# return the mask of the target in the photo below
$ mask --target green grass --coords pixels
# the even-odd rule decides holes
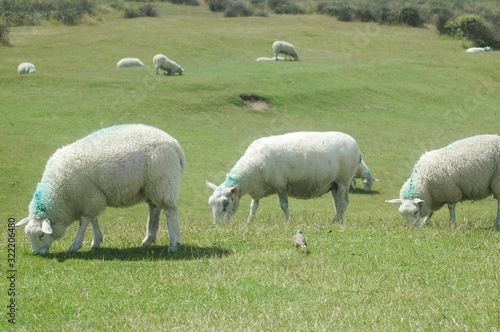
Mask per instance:
[[[436,212],[431,223],[419,228],[407,227],[394,206],[383,202],[395,197],[421,154],[467,136],[498,132],[500,95],[500,60],[497,53],[466,54],[460,41],[440,38],[434,30],[340,22],[324,16],[280,16],[225,19],[203,7],[188,7],[161,3],[162,17],[125,20],[116,11],[105,15],[102,23],[67,27],[50,25],[10,28],[13,46],[0,48],[0,203],[2,220],[23,218],[48,158],[60,147],[101,128],[124,123],[143,123],[159,127],[178,139],[187,156],[188,168],[182,179],[179,212],[183,245],[177,255],[167,255],[168,233],[162,222],[158,243],[148,249],[138,247],[145,234],[146,204],[126,209],[108,209],[99,219],[105,239],[100,250],[90,250],[91,229],[87,233],[83,249],[74,255],[65,252],[76,234],[76,223],[69,228],[66,238],[52,244],[51,255],[33,257],[30,245],[22,230],[17,230],[17,330],[169,330],[178,327],[182,330],[500,330],[500,232],[491,229],[496,215],[496,199],[457,205],[458,227],[449,227],[447,209]],[[334,208],[329,195],[309,201],[289,200],[294,223],[286,225],[276,196],[262,200],[255,224],[246,224],[250,200],[245,196],[234,221],[225,225],[213,225],[205,179],[218,184],[255,138],[299,130],[339,130],[355,137],[374,176],[381,180],[374,185],[375,194],[351,194],[345,225],[333,225]],[[259,56],[272,56],[271,42],[282,39],[294,43],[300,56],[301,62],[255,62]],[[155,76],[151,57],[162,52],[183,66],[185,73],[180,77]],[[269,112],[246,110],[238,96],[243,93],[263,96],[270,104]],[[289,240],[300,226],[311,244],[308,254],[297,252]],[[116,62],[124,57],[140,57],[146,68],[116,70]],[[17,76],[17,64],[31,60],[37,66],[37,75]],[[6,241],[1,242],[0,257],[7,263]],[[8,304],[6,277],[2,283],[4,306]],[[0,328],[9,327],[4,316]],[[4,277],[8,265],[2,264]]]

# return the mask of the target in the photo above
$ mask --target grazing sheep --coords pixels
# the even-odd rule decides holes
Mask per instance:
[[[366,192],[370,192],[372,185],[379,179],[372,178],[371,173],[364,160],[361,160],[361,163],[359,163],[356,169],[356,171],[352,180],[351,187],[354,190],[358,189],[357,188],[356,182],[356,178],[360,178],[363,179],[363,184],[365,193]]]
[[[272,48],[275,54],[276,61],[278,61],[278,54],[282,54],[281,53],[285,54],[285,61],[286,59],[287,54],[288,55],[291,61],[292,56],[297,61],[299,57],[293,45],[289,43],[282,41],[277,41],[273,43]]]
[[[23,62],[25,63],[21,63],[18,67],[18,74],[35,74],[36,72],[35,66],[32,63],[28,62]]]
[[[466,53],[486,52],[491,50],[491,47],[473,47],[468,49],[467,48]]]
[[[386,202],[400,205],[399,212],[406,218],[407,222],[417,225],[422,217],[425,217],[424,223],[431,218],[433,212],[438,210],[447,203],[450,213],[450,220],[455,224],[455,203],[467,200],[480,200],[492,195],[498,200],[498,211],[495,226],[500,227],[500,137],[496,135],[481,135],[459,140],[443,148],[425,153],[416,164],[410,177],[401,188],[399,199],[394,199]]]
[[[136,58],[123,58],[125,59],[121,59],[117,64],[117,68],[132,67],[144,67],[144,66],[143,62]]]
[[[158,69],[162,69],[163,70],[168,72],[163,74],[167,75],[173,75],[177,72],[181,76],[183,72],[183,68],[179,65],[164,55],[162,54],[158,54],[153,57],[153,62],[155,66],[155,72],[157,76],[159,73]]]
[[[275,56],[271,58],[267,57],[260,57],[255,60],[257,61],[268,61],[281,60],[285,60],[285,58],[281,57],[277,57]]]
[[[111,127],[101,130],[60,149],[49,159],[41,181],[38,185],[29,207],[29,216],[16,224],[16,226],[26,226],[25,232],[30,240],[34,254],[48,254],[52,242],[63,237],[68,226],[76,220],[80,219],[80,226],[73,242],[67,251],[76,253],[82,246],[86,228],[91,222],[93,233],[92,248],[99,248],[103,238],[96,218],[108,207],[129,207],[145,201],[149,203],[149,217],[147,223],[147,234],[141,245],[147,246],[156,241],[161,211],[163,209],[166,213],[170,242],[169,252],[175,252],[181,242],[176,202],[179,192],[180,176],[186,165],[184,153],[176,140],[164,132],[156,128],[138,124]]]
[[[254,141],[227,176],[225,182],[218,186],[207,181],[208,187],[214,191],[208,202],[213,210],[214,222],[230,220],[237,211],[241,197],[248,193],[252,199],[248,221],[253,221],[261,198],[277,193],[286,220],[290,219],[288,204],[288,196],[301,199],[310,199],[330,192],[334,200],[336,211],[335,221],[342,221],[349,201],[348,194],[350,183],[360,159],[360,151],[355,140],[349,135],[338,132],[298,132],[277,136],[266,137]]]

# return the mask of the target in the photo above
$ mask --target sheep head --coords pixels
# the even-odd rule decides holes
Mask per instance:
[[[212,208],[213,211],[214,223],[221,222],[226,222],[230,220],[235,214],[239,207],[239,202],[240,198],[238,194],[238,186],[230,187],[231,188],[223,187],[219,187],[207,181],[207,185],[212,191],[213,189],[213,194],[209,198],[209,204]]]
[[[422,218],[427,216],[431,212],[428,206],[423,199],[415,198],[412,199],[394,199],[386,201],[387,203],[396,204],[400,205],[399,210],[400,214],[406,219],[407,223],[412,225],[417,226]]]
[[[45,254],[49,253],[50,248],[53,241],[57,239],[57,238],[53,233],[52,225],[50,220],[46,218],[36,218],[31,216],[22,220],[15,225],[17,227],[26,225],[25,232],[30,241],[32,248],[33,254]]]

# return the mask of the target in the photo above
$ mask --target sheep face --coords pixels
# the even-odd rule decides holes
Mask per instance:
[[[238,209],[239,205],[238,186],[230,188],[220,188],[208,182],[207,181],[207,185],[213,190],[213,194],[209,199],[209,204],[212,208],[213,211],[214,223],[222,222],[226,222],[230,220],[234,215]]]
[[[422,218],[427,216],[430,212],[430,211],[427,205],[424,201],[418,198],[412,199],[394,199],[386,202],[394,204],[400,204],[399,210],[400,214],[406,219],[407,223],[412,225],[417,226]]]
[[[372,178],[366,178],[363,180],[363,184],[365,192],[370,192],[371,190],[372,185],[379,180]]]
[[[53,233],[50,220],[45,218],[41,219],[30,217],[22,220],[15,226],[21,226],[27,224],[25,229],[25,233],[29,239],[31,244],[33,253],[36,254],[48,254],[52,243],[56,238]]]

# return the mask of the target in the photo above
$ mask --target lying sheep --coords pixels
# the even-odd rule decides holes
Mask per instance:
[[[273,43],[272,48],[275,54],[276,61],[278,61],[278,54],[282,54],[281,53],[285,54],[285,61],[286,59],[287,54],[288,55],[291,61],[292,56],[297,61],[299,57],[293,45],[289,43],[282,41],[277,41]]]
[[[486,52],[491,50],[491,47],[473,47],[466,50],[467,53]]]
[[[238,209],[240,200],[245,194],[249,194],[252,199],[248,221],[253,221],[261,198],[277,193],[286,220],[290,219],[288,204],[288,196],[301,199],[308,199],[320,196],[328,192],[332,195],[336,209],[335,221],[343,221],[345,211],[349,202],[348,193],[350,183],[360,159],[360,151],[355,140],[347,134],[336,132],[298,132],[277,136],[266,137],[254,141],[227,176],[225,181],[219,187],[207,181],[208,187],[214,191],[208,202],[213,210],[214,222],[230,220]]]
[[[366,192],[370,192],[371,190],[372,185],[378,180],[372,177],[371,173],[368,167],[364,161],[365,160],[361,160],[356,169],[356,171],[352,180],[351,184],[351,188],[356,191],[357,187],[356,182],[356,178],[360,178],[363,179],[363,184],[365,193]]]
[[[410,177],[401,188],[399,199],[394,199],[386,202],[400,205],[399,212],[406,218],[407,222],[417,225],[422,217],[425,217],[424,223],[431,218],[433,212],[438,210],[447,203],[450,213],[450,220],[455,224],[455,203],[467,200],[480,200],[492,195],[498,200],[498,211],[495,226],[500,227],[500,137],[495,135],[480,135],[457,141],[444,148],[425,153],[416,164]]]
[[[22,62],[18,67],[18,74],[32,74],[36,73],[36,71],[35,67],[32,63],[28,62]]]
[[[99,248],[103,238],[96,218],[108,207],[127,207],[146,201],[149,205],[149,216],[147,224],[147,234],[141,245],[148,246],[156,241],[161,211],[163,209],[166,214],[170,241],[169,252],[175,252],[181,242],[176,202],[179,192],[180,176],[186,165],[184,153],[176,140],[161,130],[144,125],[135,124],[111,127],[101,130],[56,151],[47,164],[41,181],[38,185],[29,207],[29,216],[16,224],[16,226],[26,225],[25,232],[30,240],[33,252],[37,254],[48,254],[52,242],[63,237],[68,226],[76,220],[80,219],[80,225],[74,240],[67,251],[76,253],[82,246],[86,228],[91,222],[93,233],[92,248]]]
[[[143,62],[136,58],[123,58],[125,59],[121,59],[117,64],[117,68],[130,67],[144,67],[144,66]]]
[[[161,69],[167,72],[166,75],[173,75],[177,72],[181,76],[183,72],[183,68],[179,65],[164,55],[162,54],[158,54],[153,57],[153,62],[155,66],[155,72],[157,76],[159,73],[158,69]]]

